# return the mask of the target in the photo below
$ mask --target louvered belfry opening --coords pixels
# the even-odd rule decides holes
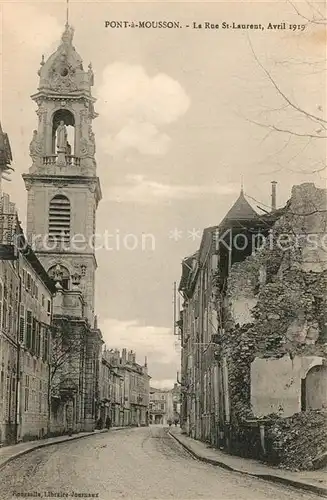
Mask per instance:
[[[68,243],[70,239],[70,230],[71,208],[69,199],[63,195],[55,195],[50,202],[49,213],[49,237],[51,240],[60,241]]]

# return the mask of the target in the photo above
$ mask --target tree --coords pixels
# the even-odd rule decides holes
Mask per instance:
[[[74,391],[78,390],[81,383],[81,378],[84,366],[85,348],[85,339],[78,329],[75,328],[69,318],[55,319],[51,329],[50,365],[49,374],[48,407],[48,420],[50,426],[52,404],[54,399],[67,400],[72,399]]]
[[[285,145],[286,148],[291,140],[304,140],[303,149],[305,149],[312,141],[316,141],[319,148],[322,144],[326,151],[327,128],[326,109],[320,104],[317,105],[316,110],[312,111],[308,109],[300,103],[299,104],[284,91],[281,85],[278,81],[261,61],[249,39],[250,49],[256,62],[276,92],[281,101],[281,108],[272,111],[289,111],[294,117],[294,122],[299,122],[304,126],[298,129],[294,126],[280,124],[277,119],[269,119],[268,123],[251,120],[250,121],[261,127],[269,129],[268,135],[272,133],[284,134],[287,138]],[[309,10],[308,14],[303,11],[303,4],[300,10],[296,5],[289,1],[289,3],[306,27],[313,27],[320,30],[326,28],[327,24],[327,20],[325,12],[321,10],[319,4],[306,1],[304,4]],[[300,65],[309,67],[312,74],[326,72],[326,59],[325,57],[320,60],[296,61],[288,60],[278,64],[287,64],[292,68]],[[301,170],[302,173],[307,173],[312,174],[324,171],[327,167],[325,157],[320,163],[313,165],[311,169],[307,170]]]

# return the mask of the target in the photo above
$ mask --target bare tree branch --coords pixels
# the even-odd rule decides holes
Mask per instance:
[[[319,124],[325,128],[325,124],[327,124],[327,120],[308,112],[304,110],[300,107],[292,102],[280,88],[275,81],[268,70],[265,68],[257,56],[255,52],[252,44],[250,38],[248,38],[249,44],[253,55],[256,61],[271,83],[278,93],[284,100],[290,106],[296,111]],[[321,138],[318,134],[317,136],[313,135],[313,137]],[[282,130],[278,130],[278,131],[286,132]],[[298,133],[294,135],[299,135]],[[309,134],[304,134],[307,135]]]
[[[268,128],[272,129],[274,131],[288,134],[300,137],[304,137],[318,139],[327,139],[327,135],[319,135],[303,132],[303,133],[292,131],[294,130],[285,129],[275,126],[277,125],[268,124],[264,124],[253,120],[247,119],[247,121],[261,127]]]
[[[55,393],[56,391],[61,385],[64,379],[69,379],[77,375],[78,371],[70,362],[70,358],[74,356],[76,360],[78,355],[79,357],[84,348],[84,339],[79,336],[74,335],[74,332],[68,327],[67,329],[64,324],[54,328],[52,332],[52,340],[51,359],[50,363],[51,367],[50,378],[50,387],[51,393]],[[60,381],[56,381],[58,376],[60,377]]]
[[[299,16],[306,20],[308,23],[313,24],[326,25],[327,20],[325,16],[320,12],[320,10],[307,0],[306,1],[307,5],[310,7],[313,12],[313,16],[314,17],[310,18],[306,16],[302,13],[299,10],[290,0],[287,0],[288,2]],[[320,18],[316,19],[315,15],[314,11],[315,11],[319,14]]]

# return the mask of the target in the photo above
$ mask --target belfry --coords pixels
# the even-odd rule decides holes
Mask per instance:
[[[38,91],[31,97],[37,106],[38,123],[33,133],[30,145],[31,167],[23,177],[28,194],[27,219],[27,238],[43,266],[55,283],[57,292],[53,299],[52,322],[52,354],[50,382],[51,392],[51,432],[59,433],[67,431],[67,425],[71,432],[94,429],[97,412],[97,385],[101,347],[103,343],[101,333],[97,326],[94,305],[96,262],[94,244],[96,212],[101,196],[100,182],[96,174],[95,143],[92,122],[97,116],[91,90],[94,83],[94,76],[91,64],[84,70],[82,59],[73,46],[74,29],[68,24],[68,17],[58,49],[46,60],[43,55],[40,65]]]
[[[94,77],[91,64],[84,70],[82,60],[73,45],[73,28],[67,23],[58,48],[46,61],[42,58],[39,72],[39,90],[31,97],[37,104],[38,125],[34,131],[30,147],[30,154],[32,161],[28,174],[23,175],[28,195],[28,204],[27,237],[32,242],[37,255],[50,275],[62,273],[61,285],[67,290],[77,285],[82,290],[86,309],[86,316],[92,325],[94,320],[94,278],[96,266],[92,236],[95,231],[96,210],[101,196],[100,182],[96,175],[95,142],[92,123],[97,114],[94,109],[95,100],[92,96],[91,89],[94,83]]]

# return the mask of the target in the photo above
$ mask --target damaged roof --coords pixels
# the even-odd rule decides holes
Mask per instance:
[[[231,220],[242,220],[257,219],[258,215],[246,199],[244,195],[243,188],[240,193],[239,197],[223,219],[222,223]]]

